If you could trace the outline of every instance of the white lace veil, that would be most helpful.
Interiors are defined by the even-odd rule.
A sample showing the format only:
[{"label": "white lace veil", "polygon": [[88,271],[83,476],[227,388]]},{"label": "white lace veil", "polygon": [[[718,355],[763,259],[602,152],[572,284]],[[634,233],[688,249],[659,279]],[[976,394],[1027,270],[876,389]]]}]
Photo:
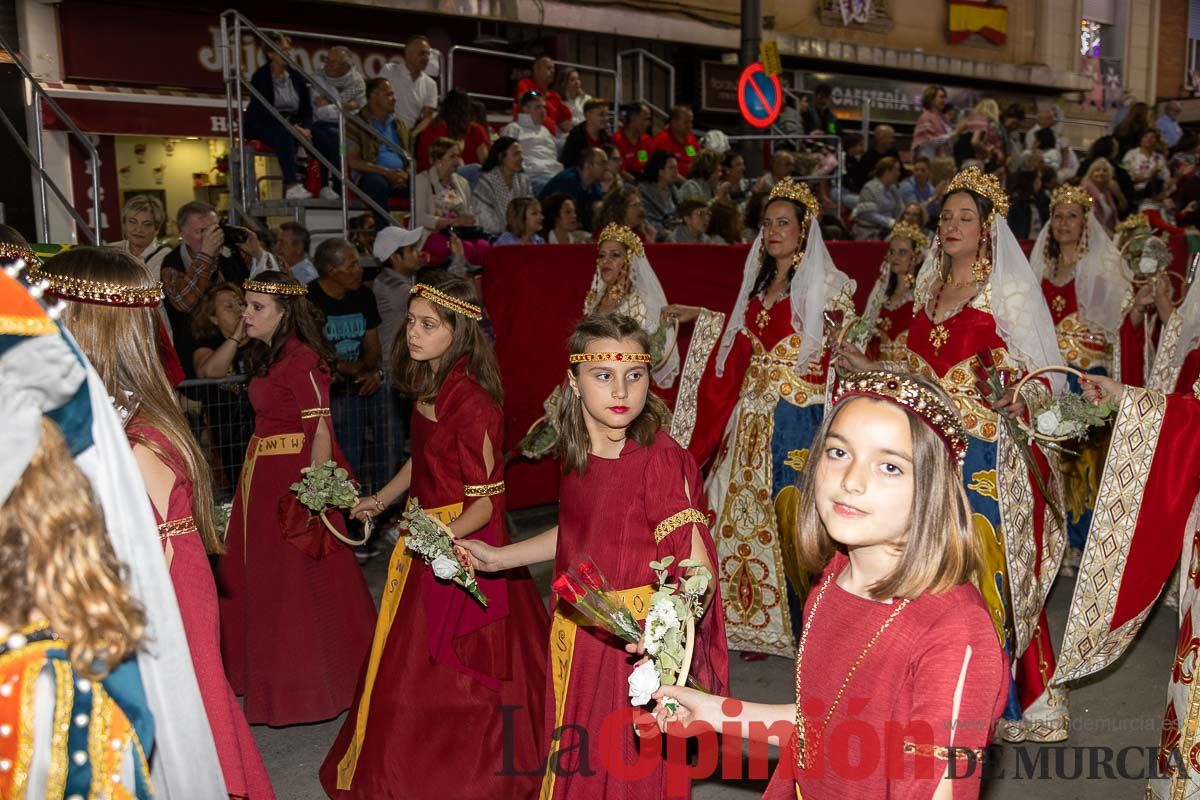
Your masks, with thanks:
[{"label": "white lace veil", "polygon": [[[1093,330],[1102,331],[1111,339],[1116,337],[1123,319],[1123,307],[1129,286],[1119,267],[1120,257],[1119,251],[1096,216],[1089,211],[1085,211],[1086,226],[1084,236],[1085,252],[1075,267],[1075,288],[1080,317]],[[1051,234],[1051,225],[1046,223],[1037,237],[1029,260],[1034,274],[1041,279],[1047,278],[1050,266],[1045,257],[1045,248]]]},{"label": "white lace veil", "polygon": [[1170,364],[1171,374],[1177,376],[1188,354],[1200,344],[1200,274],[1193,281],[1183,301],[1174,313],[1180,315],[1181,320],[1179,334]]}]

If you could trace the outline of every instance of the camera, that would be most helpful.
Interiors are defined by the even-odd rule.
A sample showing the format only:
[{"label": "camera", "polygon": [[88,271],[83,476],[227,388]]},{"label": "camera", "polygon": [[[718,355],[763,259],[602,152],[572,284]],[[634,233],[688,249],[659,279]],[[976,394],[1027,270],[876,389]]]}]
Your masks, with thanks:
[{"label": "camera", "polygon": [[227,223],[220,223],[219,226],[224,235],[224,242],[226,246],[235,247],[245,242],[249,237],[249,232],[244,228],[231,225]]}]

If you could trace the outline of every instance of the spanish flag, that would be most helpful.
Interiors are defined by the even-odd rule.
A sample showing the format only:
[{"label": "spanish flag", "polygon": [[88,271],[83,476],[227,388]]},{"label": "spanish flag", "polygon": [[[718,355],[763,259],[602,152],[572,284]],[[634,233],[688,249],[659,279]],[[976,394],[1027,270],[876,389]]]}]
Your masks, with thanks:
[{"label": "spanish flag", "polygon": [[978,34],[995,44],[1000,45],[1006,43],[1008,10],[1005,6],[979,0],[948,0],[948,20],[949,36],[951,44],[959,44],[973,34]]}]

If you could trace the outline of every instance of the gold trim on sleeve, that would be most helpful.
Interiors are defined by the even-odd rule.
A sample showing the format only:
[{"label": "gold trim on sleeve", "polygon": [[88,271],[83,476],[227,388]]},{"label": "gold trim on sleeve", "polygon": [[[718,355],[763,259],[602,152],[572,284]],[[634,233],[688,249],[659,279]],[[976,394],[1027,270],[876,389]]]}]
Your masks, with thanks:
[{"label": "gold trim on sleeve", "polygon": [[300,413],[300,418],[303,420],[331,416],[330,408],[326,407],[319,407],[315,408],[302,409]]},{"label": "gold trim on sleeve", "polygon": [[164,541],[169,538],[197,531],[198,529],[193,517],[188,516],[186,517],[162,523],[157,527],[160,540]]},{"label": "gold trim on sleeve", "polygon": [[464,485],[464,496],[471,498],[478,498],[495,496],[504,493],[505,489],[505,484],[503,480],[495,483],[475,485]]},{"label": "gold trim on sleeve", "polygon": [[658,524],[654,533],[656,543],[660,543],[665,538],[684,524],[691,523],[707,525],[708,521],[706,516],[698,510],[693,508],[687,508],[669,517]]}]

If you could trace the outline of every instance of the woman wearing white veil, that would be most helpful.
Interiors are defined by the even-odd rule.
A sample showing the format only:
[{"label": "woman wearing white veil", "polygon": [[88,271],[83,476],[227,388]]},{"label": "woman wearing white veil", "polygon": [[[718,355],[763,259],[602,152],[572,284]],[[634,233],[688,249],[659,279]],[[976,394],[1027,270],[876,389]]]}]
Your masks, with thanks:
[{"label": "woman wearing white veil", "polygon": [[[1050,219],[1038,235],[1029,260],[1035,276],[1040,276],[1043,294],[1055,325],[1063,361],[1082,372],[1120,377],[1120,334],[1126,309],[1132,298],[1131,286],[1120,270],[1120,254],[1097,217],[1091,213],[1093,196],[1076,186],[1064,185],[1055,189],[1050,198]],[[1108,442],[1092,438],[1078,446],[1078,455],[1064,455],[1061,461],[1069,549],[1061,567],[1064,574],[1075,575],[1091,523],[1095,496]],[[1073,374],[1067,378],[1073,392],[1082,390]]]},{"label": "woman wearing white veil", "polygon": [[[1015,680],[1000,728],[1006,740],[1061,741],[1067,737],[1067,700],[1065,690],[1050,687],[1055,661],[1043,606],[1063,554],[1065,534],[1058,513],[1060,490],[1056,472],[1036,445],[1025,451],[1001,415],[1025,415],[1027,400],[1033,406],[1051,390],[1058,391],[1064,384],[1060,374],[1026,383],[1019,398],[1011,387],[1027,372],[1062,363],[1053,322],[1042,295],[1040,283],[1007,224],[1008,197],[997,179],[974,166],[953,177],[944,199],[934,249],[918,277],[915,302],[917,313],[907,339],[908,370],[936,379],[952,397],[971,439],[962,475],[983,557],[982,590],[1001,641],[1011,654]],[[987,367],[1000,373],[1008,390],[995,402],[978,389],[978,376]],[[857,350],[843,345],[840,358],[855,370],[876,367]]]},{"label": "woman wearing white veil", "polygon": [[[797,591],[807,582],[794,558],[790,538],[779,534],[791,527],[787,517],[797,498],[794,483],[809,455],[809,446],[824,414],[829,376],[826,319],[839,326],[854,315],[854,282],[835,267],[821,236],[818,204],[806,185],[788,178],[776,183],[763,208],[763,223],[746,260],[739,297],[713,360],[692,338],[670,434],[702,463],[713,461],[706,485],[709,506],[716,515],[715,534],[729,648],[751,653],[794,657],[800,610]],[[788,592],[789,580],[798,590]]]},{"label": "woman wearing white veil", "polygon": [[894,225],[887,239],[888,249],[877,280],[870,293],[862,319],[847,336],[847,341],[863,347],[869,357],[894,367],[907,362],[904,355],[908,332],[914,317],[914,293],[915,283],[929,246],[929,239],[921,229],[910,223],[902,221]]}]

